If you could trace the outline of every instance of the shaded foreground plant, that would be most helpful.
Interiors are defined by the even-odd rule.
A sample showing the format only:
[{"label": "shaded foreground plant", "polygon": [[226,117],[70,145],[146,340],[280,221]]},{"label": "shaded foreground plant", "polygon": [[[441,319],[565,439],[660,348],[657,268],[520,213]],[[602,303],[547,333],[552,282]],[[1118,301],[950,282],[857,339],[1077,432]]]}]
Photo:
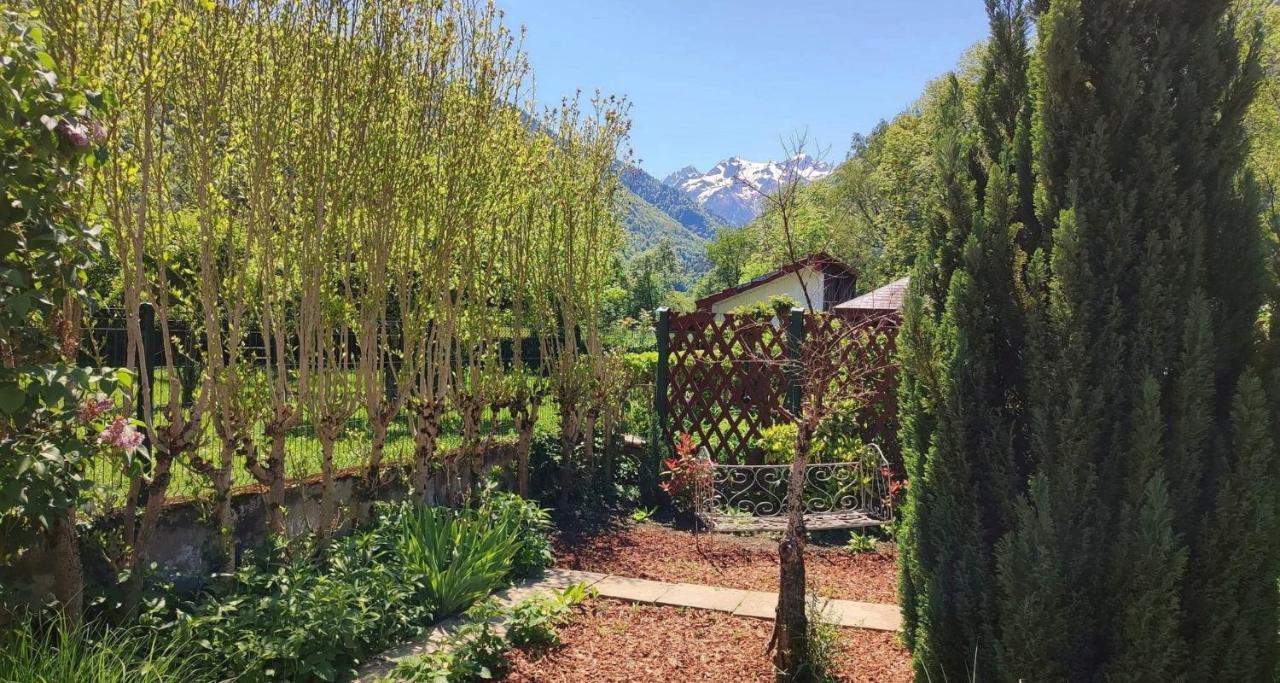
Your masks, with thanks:
[{"label": "shaded foreground plant", "polygon": [[57,619],[39,628],[28,620],[0,636],[0,680],[51,683],[151,683],[208,677],[195,658],[182,654],[180,649],[148,629],[111,629],[98,633],[83,625]]},{"label": "shaded foreground plant", "polygon": [[496,679],[505,673],[509,665],[505,655],[511,647],[544,647],[560,644],[558,629],[569,621],[572,608],[597,593],[582,584],[574,584],[557,593],[532,596],[508,609],[502,608],[496,600],[479,603],[468,612],[468,621],[431,652],[404,660],[398,665],[389,679],[399,681],[426,681],[432,683],[463,683],[471,681]]}]

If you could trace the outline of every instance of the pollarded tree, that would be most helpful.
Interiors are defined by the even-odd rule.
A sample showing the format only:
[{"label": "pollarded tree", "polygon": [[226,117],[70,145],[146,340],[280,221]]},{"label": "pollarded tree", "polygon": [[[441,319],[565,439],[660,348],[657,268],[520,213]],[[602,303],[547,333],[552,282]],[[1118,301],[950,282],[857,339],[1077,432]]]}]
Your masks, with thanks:
[{"label": "pollarded tree", "polygon": [[544,292],[538,314],[554,322],[540,338],[541,356],[549,374],[551,388],[557,400],[561,419],[560,434],[562,457],[560,470],[561,506],[567,505],[575,464],[575,450],[584,436],[584,420],[590,407],[594,374],[590,354],[601,349],[602,291],[609,272],[611,256],[620,238],[620,229],[613,213],[613,198],[617,185],[616,160],[629,128],[624,100],[597,97],[593,101],[594,112],[585,114],[577,100],[565,100],[559,109],[550,113],[544,127],[554,140],[549,169],[545,226],[541,234],[546,251],[541,261],[535,286]]},{"label": "pollarded tree", "polygon": [[[181,52],[195,12],[211,11],[175,0],[151,0],[135,3],[78,3],[50,0],[39,2],[46,14],[56,18],[61,36],[55,50],[76,66],[75,79],[110,92],[114,103],[105,124],[108,148],[114,150],[96,170],[83,203],[101,211],[117,258],[126,326],[126,368],[138,374],[140,388],[137,409],[146,426],[151,447],[147,463],[132,475],[122,514],[122,550],[110,561],[119,572],[130,572],[131,581],[124,608],[131,612],[140,596],[142,568],[148,564],[149,545],[166,499],[175,463],[198,448],[202,433],[202,417],[209,398],[199,379],[185,381],[186,350],[174,322],[194,317],[187,294],[185,250],[189,212],[175,197],[173,180],[187,160],[172,142],[183,133],[184,120],[172,111],[182,60]],[[154,313],[155,337],[146,338],[142,325],[142,306],[146,302]],[[125,410],[134,411],[134,396],[124,396]],[[152,367],[160,384],[152,387]],[[157,405],[154,388],[163,389]]]},{"label": "pollarded tree", "polygon": [[243,125],[246,165],[243,173],[244,225],[252,260],[246,267],[253,279],[252,318],[262,341],[258,360],[265,379],[266,409],[263,432],[268,441],[265,463],[255,442],[245,444],[245,468],[263,488],[269,532],[282,537],[286,532],[284,503],[287,481],[286,444],[288,432],[301,422],[302,414],[294,372],[297,363],[296,342],[300,335],[294,303],[301,287],[298,259],[293,251],[300,240],[301,222],[308,207],[299,206],[300,184],[299,176],[288,171],[290,162],[297,158],[303,132],[298,123],[299,94],[304,86],[302,33],[306,30],[304,9],[292,3],[266,1],[249,4],[247,43],[254,47],[245,54],[245,76],[239,83],[245,108],[239,119]]},{"label": "pollarded tree", "polygon": [[234,189],[244,166],[243,133],[233,122],[242,105],[235,98],[243,93],[238,84],[242,75],[240,57],[246,30],[243,4],[235,11],[223,8],[193,13],[191,29],[181,50],[174,95],[174,109],[185,112],[184,122],[174,137],[174,147],[185,162],[176,166],[173,181],[189,199],[195,223],[197,299],[204,344],[199,354],[204,363],[209,420],[220,442],[216,461],[198,451],[189,454],[188,465],[212,485],[222,567],[229,575],[236,565],[231,498],[235,456],[252,443],[252,431],[258,416],[252,390],[254,371],[242,350],[248,331],[250,278],[242,266],[250,261],[247,236],[236,216],[237,202]]}]

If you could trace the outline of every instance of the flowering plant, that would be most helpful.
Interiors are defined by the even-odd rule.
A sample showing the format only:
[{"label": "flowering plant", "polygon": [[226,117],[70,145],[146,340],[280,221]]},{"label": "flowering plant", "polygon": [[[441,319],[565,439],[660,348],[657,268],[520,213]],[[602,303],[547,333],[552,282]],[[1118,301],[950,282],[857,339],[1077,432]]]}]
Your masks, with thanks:
[{"label": "flowering plant", "polygon": [[675,446],[675,457],[665,459],[663,475],[665,479],[659,486],[671,497],[678,509],[691,509],[698,483],[709,483],[712,472],[710,459],[700,457],[690,435],[682,432]]}]

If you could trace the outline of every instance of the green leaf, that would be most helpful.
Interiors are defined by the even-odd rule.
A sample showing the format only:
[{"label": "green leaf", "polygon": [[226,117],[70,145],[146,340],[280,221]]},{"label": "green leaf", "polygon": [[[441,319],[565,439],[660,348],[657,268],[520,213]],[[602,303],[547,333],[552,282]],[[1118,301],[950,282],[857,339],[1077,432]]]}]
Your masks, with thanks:
[{"label": "green leaf", "polygon": [[11,415],[16,413],[25,403],[27,399],[26,393],[20,389],[16,383],[10,382],[0,383],[0,412]]}]

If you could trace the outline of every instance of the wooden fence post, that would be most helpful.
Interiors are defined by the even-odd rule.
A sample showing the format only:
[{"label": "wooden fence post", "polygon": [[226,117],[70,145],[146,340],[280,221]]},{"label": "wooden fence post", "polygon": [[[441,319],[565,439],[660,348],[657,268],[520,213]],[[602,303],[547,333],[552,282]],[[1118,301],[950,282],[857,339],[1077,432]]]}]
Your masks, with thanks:
[{"label": "wooden fence post", "polygon": [[787,352],[788,358],[787,371],[788,388],[786,400],[788,409],[793,415],[798,417],[800,413],[802,397],[801,385],[803,369],[801,365],[802,361],[802,349],[805,333],[805,309],[798,307],[793,307],[790,312],[790,316],[787,337]]}]

